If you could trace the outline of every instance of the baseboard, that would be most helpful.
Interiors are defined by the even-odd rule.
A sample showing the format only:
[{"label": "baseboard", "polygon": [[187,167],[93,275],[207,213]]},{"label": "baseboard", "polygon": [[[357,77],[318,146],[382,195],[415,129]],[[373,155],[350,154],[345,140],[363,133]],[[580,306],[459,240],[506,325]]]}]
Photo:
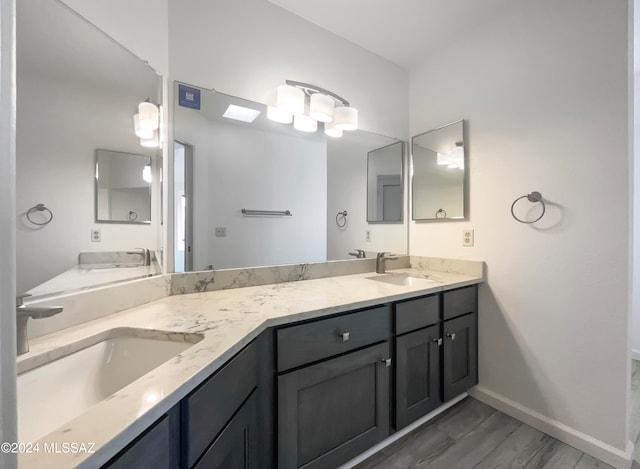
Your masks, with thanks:
[{"label": "baseboard", "polygon": [[465,392],[449,401],[436,409],[395,433],[373,447],[370,448],[353,459],[338,467],[338,469],[350,469],[364,461],[376,453],[404,436],[456,404],[468,396],[469,395]]},{"label": "baseboard", "polygon": [[555,420],[549,418],[520,404],[502,396],[480,386],[476,386],[469,391],[469,395],[490,406],[577,449],[618,469],[631,469],[634,446],[632,442],[628,440],[625,452]]},{"label": "baseboard", "polygon": [[634,360],[639,360],[640,362],[640,350],[636,349],[632,349],[631,352],[633,361]]}]

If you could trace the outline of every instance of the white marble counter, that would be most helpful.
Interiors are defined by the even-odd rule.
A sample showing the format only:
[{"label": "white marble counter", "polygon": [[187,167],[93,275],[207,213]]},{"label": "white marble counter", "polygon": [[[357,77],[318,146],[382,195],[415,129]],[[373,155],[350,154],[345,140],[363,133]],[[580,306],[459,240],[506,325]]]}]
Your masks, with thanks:
[{"label": "white marble counter", "polygon": [[[23,369],[36,356],[117,327],[128,327],[175,333],[199,333],[205,337],[199,342],[41,439],[39,453],[19,454],[19,467],[31,469],[46,468],[97,467],[111,458],[147,427],[165,413],[243,347],[268,327],[408,298],[415,296],[482,282],[482,275],[472,275],[426,270],[399,269],[394,271],[427,274],[434,283],[424,285],[402,286],[370,280],[375,273],[367,273],[191,294],[171,296],[35,339],[31,343],[31,352],[18,358],[18,368]],[[43,453],[44,442],[50,444],[76,443],[95,444],[93,453]],[[145,398],[151,391],[161,397],[151,404]]]}]

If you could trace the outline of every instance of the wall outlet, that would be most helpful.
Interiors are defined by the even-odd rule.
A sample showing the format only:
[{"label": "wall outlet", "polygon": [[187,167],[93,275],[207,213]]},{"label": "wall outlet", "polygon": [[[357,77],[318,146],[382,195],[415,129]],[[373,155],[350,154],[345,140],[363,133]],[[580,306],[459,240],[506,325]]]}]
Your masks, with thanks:
[{"label": "wall outlet", "polygon": [[101,230],[97,228],[93,229],[91,229],[91,242],[101,242]]},{"label": "wall outlet", "polygon": [[474,230],[463,230],[463,246],[467,247],[471,247],[474,246]]},{"label": "wall outlet", "polygon": [[366,242],[370,242],[372,241],[371,234],[371,230],[366,230],[365,239]]},{"label": "wall outlet", "polygon": [[226,227],[216,227],[215,230],[215,236],[218,237],[226,237]]}]

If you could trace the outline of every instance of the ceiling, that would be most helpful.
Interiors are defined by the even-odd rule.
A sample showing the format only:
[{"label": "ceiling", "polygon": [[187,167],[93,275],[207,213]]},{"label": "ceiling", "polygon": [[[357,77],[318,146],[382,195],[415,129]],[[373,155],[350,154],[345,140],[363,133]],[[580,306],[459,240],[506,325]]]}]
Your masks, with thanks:
[{"label": "ceiling", "polygon": [[454,40],[468,29],[486,22],[500,10],[522,0],[326,0],[319,1],[299,0],[267,0],[274,4],[362,47],[408,70],[412,69],[437,48]]}]

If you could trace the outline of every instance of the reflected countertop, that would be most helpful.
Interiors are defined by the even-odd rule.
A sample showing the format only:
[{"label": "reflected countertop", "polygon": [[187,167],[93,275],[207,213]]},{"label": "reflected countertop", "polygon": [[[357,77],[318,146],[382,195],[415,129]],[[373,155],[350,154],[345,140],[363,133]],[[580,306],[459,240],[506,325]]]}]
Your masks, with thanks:
[{"label": "reflected countertop", "polygon": [[[45,453],[41,451],[18,454],[19,468],[47,468],[96,467],[109,460],[146,428],[170,409],[266,328],[385,303],[483,282],[482,276],[436,271],[433,266],[417,265],[418,269],[398,269],[389,272],[426,276],[433,282],[420,282],[410,285],[398,285],[369,279],[377,275],[371,272],[359,274],[171,296],[32,340],[30,352],[19,357],[18,364],[35,356],[44,354],[114,328],[125,327],[147,329],[159,333],[196,333],[205,336],[202,340],[44,437],[39,442],[42,449],[44,444],[91,443],[95,452]],[[152,403],[144,398],[151,392],[160,397]]]}]

